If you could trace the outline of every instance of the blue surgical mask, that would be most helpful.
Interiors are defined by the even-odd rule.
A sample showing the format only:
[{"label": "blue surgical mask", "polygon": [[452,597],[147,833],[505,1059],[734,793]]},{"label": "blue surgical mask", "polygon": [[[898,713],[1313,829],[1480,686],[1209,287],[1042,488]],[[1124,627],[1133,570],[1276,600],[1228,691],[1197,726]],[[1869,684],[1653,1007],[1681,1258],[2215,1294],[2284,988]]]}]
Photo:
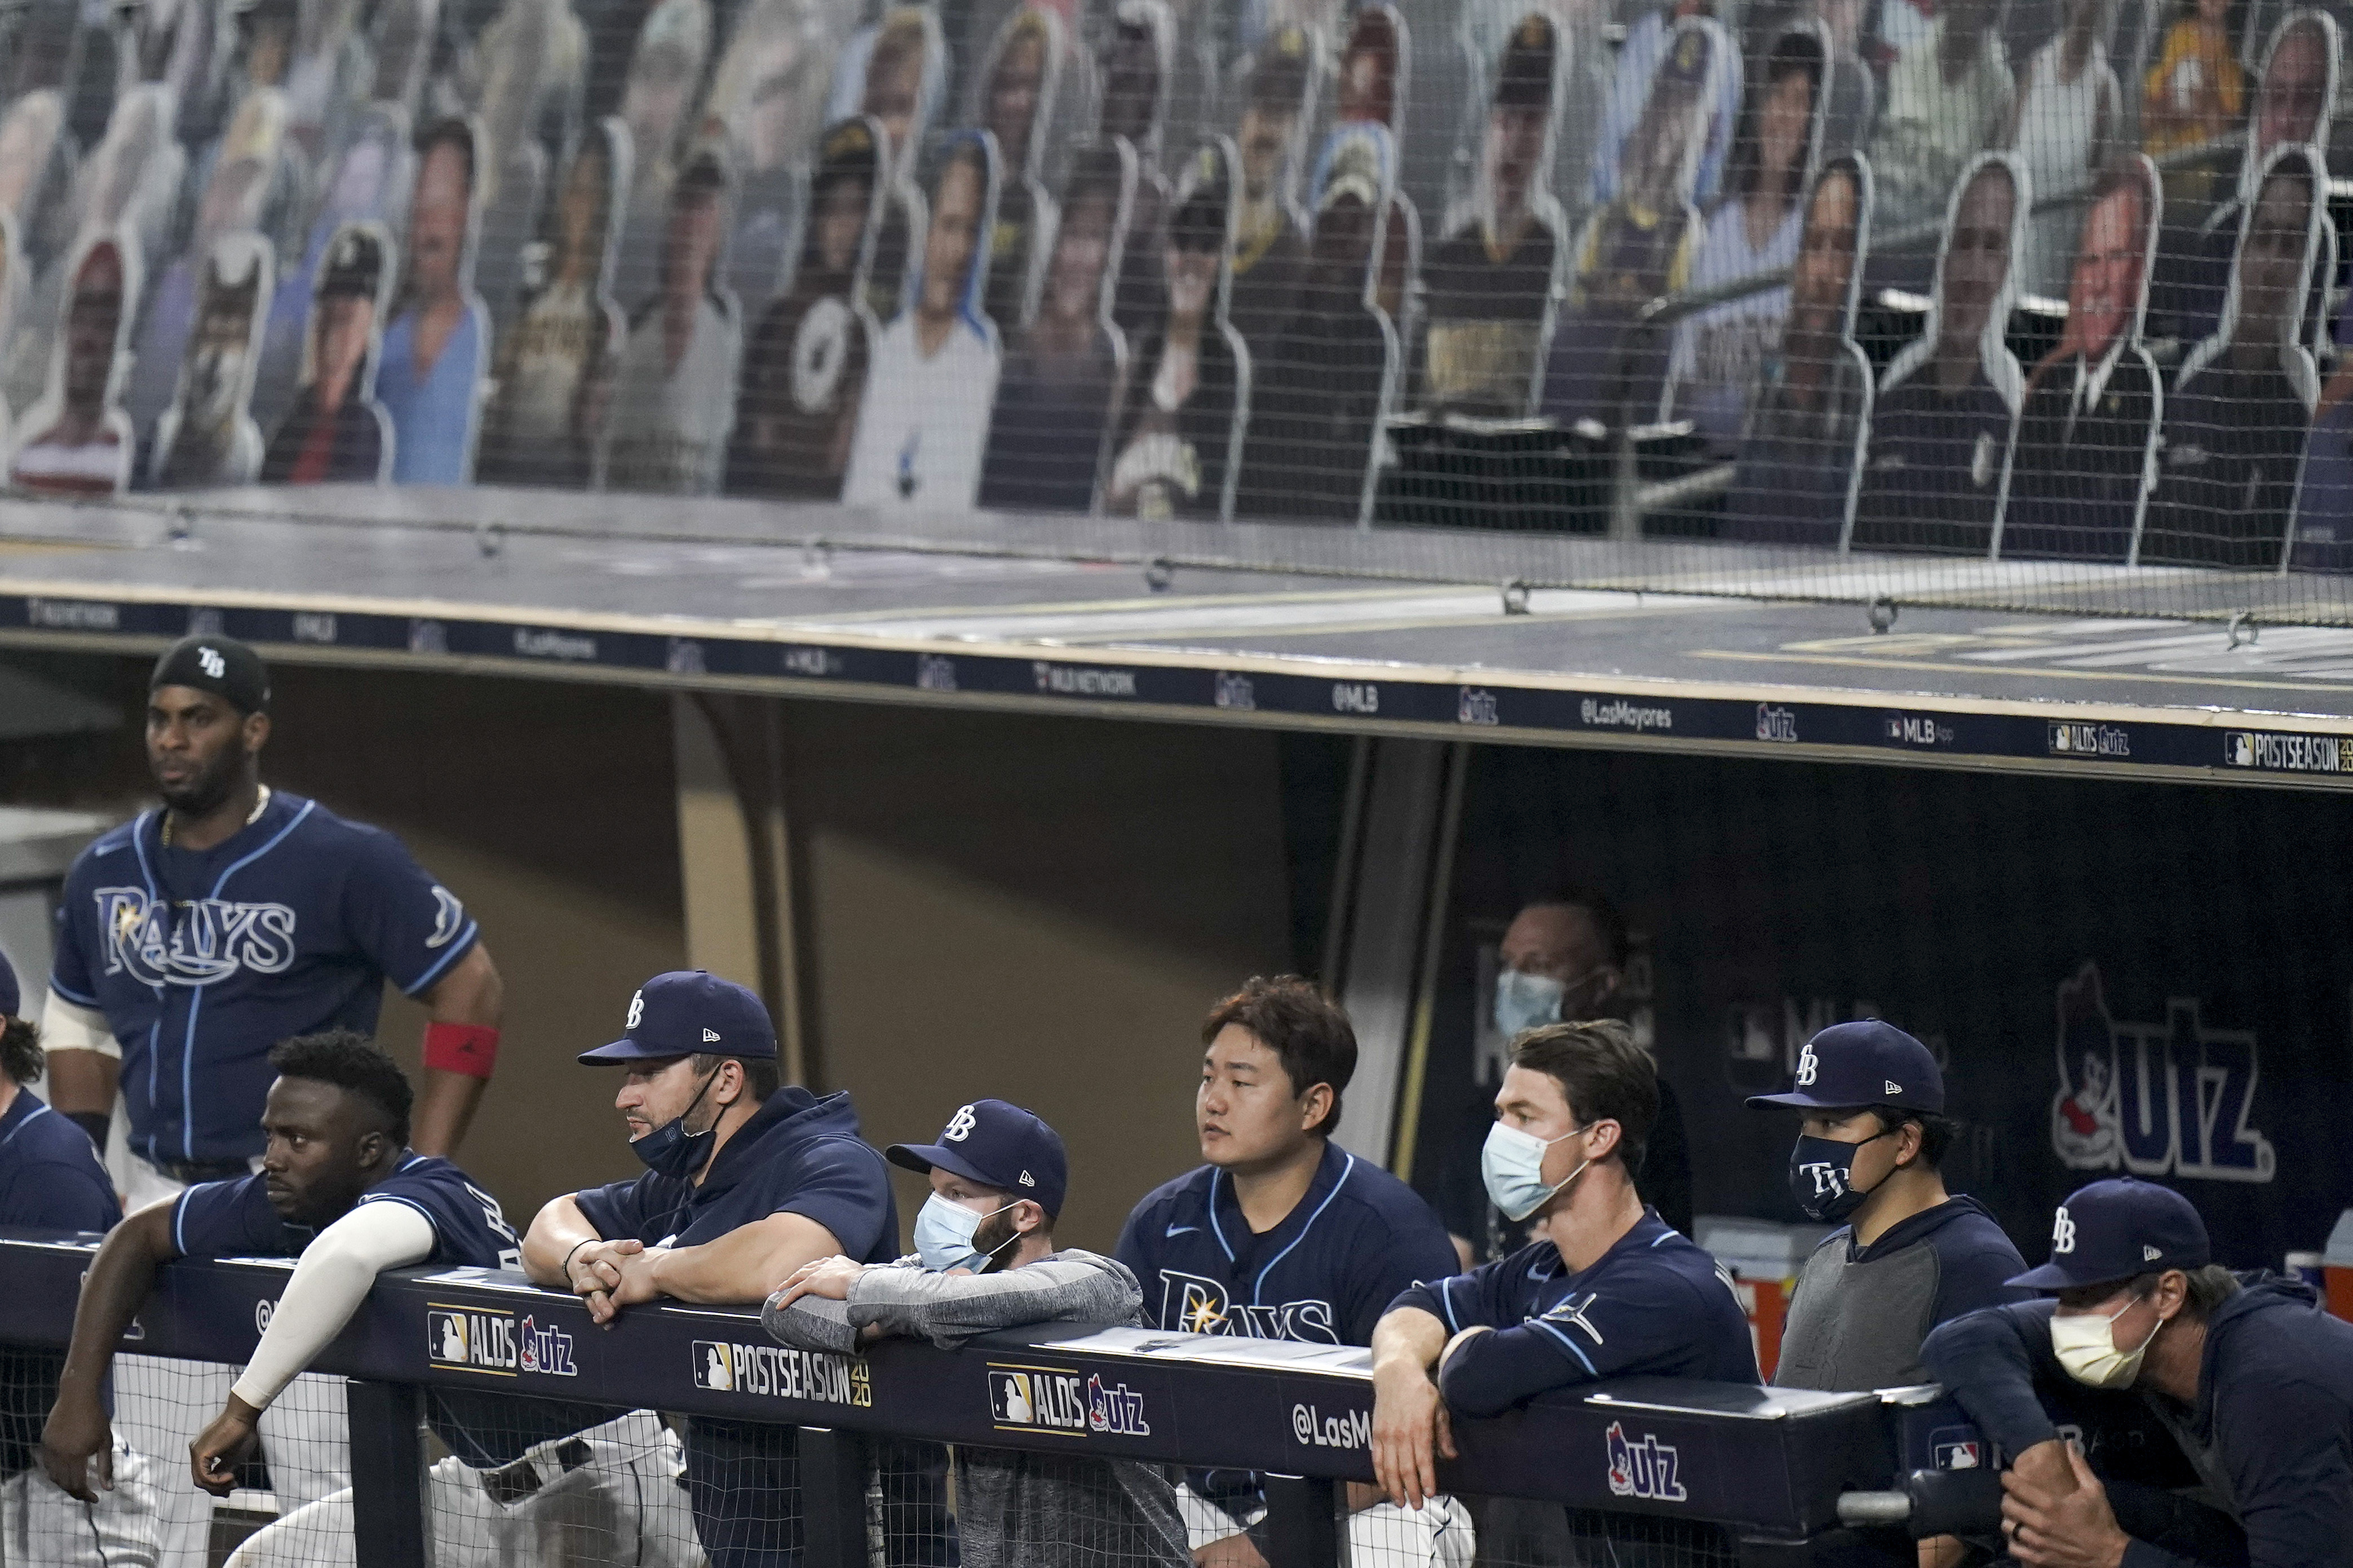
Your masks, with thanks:
[{"label": "blue surgical mask", "polygon": [[987,1254],[980,1252],[973,1245],[977,1226],[984,1221],[1016,1205],[1008,1204],[985,1215],[934,1193],[926,1199],[916,1218],[913,1234],[916,1249],[925,1269],[939,1272],[964,1266],[978,1271],[997,1251],[1018,1238],[1018,1232]]},{"label": "blue surgical mask", "polygon": [[1497,977],[1493,1005],[1493,1022],[1505,1039],[1514,1038],[1526,1030],[1559,1021],[1567,985],[1559,980],[1507,967]]},{"label": "blue surgical mask", "polygon": [[715,1142],[716,1123],[698,1134],[686,1131],[687,1121],[724,1066],[712,1071],[681,1115],[631,1142],[629,1148],[649,1169],[659,1174],[691,1181],[711,1159]]},{"label": "blue surgical mask", "polygon": [[1515,1223],[1526,1218],[1577,1179],[1591,1162],[1584,1161],[1560,1183],[1547,1185],[1542,1178],[1542,1163],[1550,1145],[1590,1130],[1580,1127],[1548,1142],[1499,1121],[1492,1125],[1482,1151],[1482,1174],[1490,1199],[1507,1219]]}]

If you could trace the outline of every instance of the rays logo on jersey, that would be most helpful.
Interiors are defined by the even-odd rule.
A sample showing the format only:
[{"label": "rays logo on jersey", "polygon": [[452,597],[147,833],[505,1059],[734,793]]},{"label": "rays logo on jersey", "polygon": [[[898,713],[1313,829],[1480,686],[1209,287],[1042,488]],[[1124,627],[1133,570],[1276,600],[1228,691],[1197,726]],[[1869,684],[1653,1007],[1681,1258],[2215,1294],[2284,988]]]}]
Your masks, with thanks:
[{"label": "rays logo on jersey", "polygon": [[1337,1315],[1329,1300],[1308,1299],[1272,1304],[1230,1303],[1226,1286],[1217,1279],[1166,1268],[1160,1270],[1165,1294],[1158,1321],[1174,1331],[1335,1344],[1341,1342],[1335,1326]]},{"label": "rays logo on jersey", "polygon": [[538,1326],[533,1317],[477,1310],[470,1308],[428,1303],[427,1331],[429,1360],[434,1366],[510,1377],[520,1373],[568,1377],[577,1376],[572,1336],[553,1325]]},{"label": "rays logo on jersey", "polygon": [[467,919],[463,905],[454,895],[437,884],[431,889],[437,904],[435,927],[424,944],[428,949],[437,950],[445,946],[465,929]]},{"label": "rays logo on jersey", "polygon": [[206,986],[243,971],[269,975],[286,971],[297,957],[295,910],[281,903],[204,899],[178,903],[152,899],[143,887],[111,887],[95,890],[108,974],[127,972],[146,985]]},{"label": "rays logo on jersey", "polygon": [[1636,1439],[1628,1439],[1620,1422],[1612,1422],[1606,1432],[1609,1487],[1613,1495],[1658,1501],[1681,1502],[1688,1500],[1688,1492],[1679,1478],[1679,1453],[1674,1447],[1660,1443],[1653,1435],[1646,1434]]}]

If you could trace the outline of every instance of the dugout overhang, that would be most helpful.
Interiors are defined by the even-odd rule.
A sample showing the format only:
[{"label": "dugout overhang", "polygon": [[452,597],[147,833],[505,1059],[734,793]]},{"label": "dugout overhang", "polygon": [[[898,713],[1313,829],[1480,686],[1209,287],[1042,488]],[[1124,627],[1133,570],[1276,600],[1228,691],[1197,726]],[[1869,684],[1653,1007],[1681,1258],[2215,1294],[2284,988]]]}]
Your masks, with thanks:
[{"label": "dugout overhang", "polygon": [[[235,492],[192,510],[164,504],[0,503],[0,645],[136,650],[211,626],[299,662],[481,671],[566,679],[1466,740],[2324,787],[2353,782],[2353,629],[2107,616],[2036,616],[2004,608],[1905,606],[1876,631],[1864,579],[1820,575],[1824,603],[1676,591],[1657,573],[1634,589],[1523,589],[1461,580],[1466,544],[1440,539],[1447,581],[1430,539],[1301,530],[1303,546],[1252,530],[1261,570],[1219,563],[1219,530],[1080,535],[1050,525],[909,538],[847,510],[596,496],[556,509],[530,492],[329,489]],[[1545,543],[1518,538],[1495,548],[1499,572],[1540,554]]]}]

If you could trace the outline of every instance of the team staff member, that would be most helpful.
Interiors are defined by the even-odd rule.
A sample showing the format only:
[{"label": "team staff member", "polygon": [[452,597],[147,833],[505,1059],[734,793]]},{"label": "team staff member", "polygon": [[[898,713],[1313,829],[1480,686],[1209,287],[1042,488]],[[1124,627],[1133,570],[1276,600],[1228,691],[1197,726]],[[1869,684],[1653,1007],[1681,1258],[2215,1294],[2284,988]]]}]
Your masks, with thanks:
[{"label": "team staff member", "polygon": [[1631,1179],[1658,1105],[1655,1065],[1621,1022],[1606,1021],[1545,1026],[1514,1041],[1484,1160],[1485,1184],[1497,1209],[1538,1237],[1524,1249],[1472,1273],[1415,1286],[1398,1298],[1373,1333],[1375,1402],[1372,1460],[1380,1486],[1396,1502],[1419,1509],[1435,1491],[1436,1458],[1454,1456],[1448,1410],[1489,1416],[1550,1389],[1610,1377],[1642,1373],[1753,1384],[1759,1381],[1746,1317],[1713,1258],[1642,1204]]},{"label": "team staff member", "polygon": [[[1195,1115],[1204,1165],[1154,1190],[1131,1214],[1115,1253],[1143,1286],[1145,1315],[1162,1330],[1364,1345],[1388,1303],[1418,1280],[1445,1278],[1457,1268],[1453,1247],[1429,1205],[1401,1181],[1332,1143],[1358,1051],[1348,1016],[1307,980],[1255,978],[1211,1008],[1201,1031],[1206,1047]],[[1263,1560],[1264,1543],[1243,1531],[1263,1508],[1256,1478],[1244,1471],[1193,1472],[1181,1494],[1201,1564],[1252,1568]],[[1357,1518],[1360,1551],[1399,1550],[1398,1521]],[[1467,1557],[1471,1527],[1449,1510],[1446,1530]],[[1411,1547],[1421,1562],[1441,1548],[1435,1540]],[[1378,1500],[1369,1489],[1359,1489],[1358,1509]]]},{"label": "team staff member", "polygon": [[1928,1382],[1919,1345],[1934,1326],[1981,1307],[2025,1299],[2026,1292],[2006,1283],[2026,1267],[1998,1223],[1975,1199],[1947,1194],[1938,1166],[1952,1136],[1939,1067],[1927,1048],[1913,1037],[1880,1020],[1835,1024],[1805,1045],[1789,1091],[1748,1099],[1750,1107],[1793,1107],[1804,1113],[1788,1166],[1791,1194],[1810,1218],[1841,1227],[1823,1239],[1801,1268],[1784,1327],[1775,1381],[1778,1385],[1833,1392],[1859,1392]]},{"label": "team staff member", "polygon": [[[26,1544],[34,1562],[100,1568],[106,1563],[152,1563],[156,1550],[153,1499],[142,1458],[125,1447],[113,1449],[114,1487],[88,1509],[68,1498],[37,1467],[38,1427],[54,1402],[64,1357],[56,1352],[0,1348],[0,1542]],[[36,1027],[21,1016],[19,986],[13,968],[0,956],[0,1225],[100,1234],[112,1228],[122,1217],[110,1178],[82,1131],[49,1109],[31,1088],[45,1066]]]},{"label": "team staff member", "polygon": [[[523,1244],[523,1267],[535,1282],[581,1294],[596,1321],[608,1324],[623,1308],[664,1297],[694,1303],[760,1303],[808,1261],[841,1255],[877,1264],[895,1258],[899,1225],[883,1158],[861,1137],[848,1093],[818,1098],[798,1085],[778,1086],[776,1036],[763,1003],[749,990],[701,971],[667,973],[649,980],[631,1000],[622,1038],[580,1055],[581,1063],[625,1068],[617,1100],[645,1175],[551,1199],[533,1220]],[[776,1518],[772,1500],[795,1483],[790,1429],[697,1417],[687,1424],[687,1486],[700,1538],[716,1568],[789,1564],[797,1550],[797,1521]],[[886,1479],[922,1488],[901,1466]]]},{"label": "team staff member", "polygon": [[[1142,1291],[1124,1265],[1086,1250],[1056,1248],[1051,1228],[1068,1189],[1067,1156],[1060,1137],[1035,1114],[997,1099],[960,1107],[934,1145],[893,1145],[885,1152],[892,1163],[925,1173],[933,1189],[915,1222],[916,1257],[881,1267],[837,1257],[807,1264],[768,1301],[762,1317],[772,1336],[797,1348],[847,1354],[886,1334],[919,1337],[951,1349],[980,1332],[1047,1322],[1143,1325]],[[1187,1568],[1187,1531],[1163,1468],[1134,1461],[958,1446],[957,1521],[964,1568],[1094,1568],[1107,1561],[1161,1568]],[[998,1419],[1016,1423],[1025,1416],[1008,1392]]]},{"label": "team staff member", "polygon": [[276,1397],[348,1321],[381,1271],[427,1261],[492,1268],[513,1265],[518,1242],[496,1204],[446,1159],[417,1154],[407,1144],[412,1091],[397,1066],[355,1034],[337,1032],[284,1042],[269,1053],[277,1072],[261,1115],[268,1140],[260,1170],[232,1180],[200,1184],[140,1210],[116,1226],[98,1251],[82,1289],[58,1394],[42,1435],[39,1458],[51,1481],[84,1502],[111,1484],[111,1434],[102,1390],[122,1335],[150,1293],[158,1266],[178,1257],[297,1257],[301,1259],[250,1361],[191,1450],[194,1484],[226,1496]]},{"label": "team staff member", "polygon": [[271,733],[269,672],[252,649],[227,637],[190,637],[165,651],[152,674],[144,745],[164,806],[100,837],[79,856],[68,877],[43,1026],[58,1109],[82,1124],[103,1152],[117,1087],[123,1092],[131,1131],[130,1205],[136,1208],[186,1184],[246,1175],[265,1144],[259,1123],[274,1042],[337,1027],[372,1035],[385,978],[430,1008],[415,1141],[421,1152],[447,1155],[459,1144],[495,1060],[501,1004],[500,978],[464,906],[417,866],[396,838],[259,781],[259,758]]},{"label": "team staff member", "polygon": [[2353,1326],[2324,1313],[2305,1284],[2260,1274],[2236,1275],[2213,1264],[2206,1226],[2188,1200],[2170,1189],[2126,1177],[2094,1183],[2074,1192],[2056,1213],[2050,1261],[2012,1281],[2055,1298],[1989,1309],[1937,1328],[1924,1350],[1928,1370],[1953,1392],[1987,1436],[2017,1458],[2004,1479],[2003,1526],[2012,1555],[2031,1568],[2183,1568],[2193,1560],[2120,1524],[2105,1488],[2079,1451],[2062,1441],[2037,1390],[2095,1407],[2123,1399],[2141,1405],[2169,1430],[2202,1481],[2243,1529],[2249,1568],[2353,1564]]}]

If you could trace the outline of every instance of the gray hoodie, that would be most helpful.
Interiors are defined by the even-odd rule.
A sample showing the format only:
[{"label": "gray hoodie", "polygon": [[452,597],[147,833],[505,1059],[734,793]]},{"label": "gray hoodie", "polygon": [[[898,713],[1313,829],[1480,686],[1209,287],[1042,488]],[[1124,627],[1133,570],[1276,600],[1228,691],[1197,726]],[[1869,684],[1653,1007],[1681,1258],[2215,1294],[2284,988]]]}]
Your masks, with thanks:
[{"label": "gray hoodie", "polygon": [[[965,1568],[1084,1568],[1107,1562],[1162,1568],[1190,1568],[1187,1533],[1168,1476],[1161,1468],[1138,1461],[958,1446],[957,1521]],[[796,1348],[854,1354],[862,1329],[925,1339],[949,1349],[981,1332],[1049,1322],[1143,1325],[1140,1290],[1132,1273],[1115,1259],[1072,1247],[1020,1268],[969,1277],[925,1271],[912,1258],[865,1270],[844,1302],[806,1296],[781,1310],[771,1301],[761,1321],[774,1338]]]}]

